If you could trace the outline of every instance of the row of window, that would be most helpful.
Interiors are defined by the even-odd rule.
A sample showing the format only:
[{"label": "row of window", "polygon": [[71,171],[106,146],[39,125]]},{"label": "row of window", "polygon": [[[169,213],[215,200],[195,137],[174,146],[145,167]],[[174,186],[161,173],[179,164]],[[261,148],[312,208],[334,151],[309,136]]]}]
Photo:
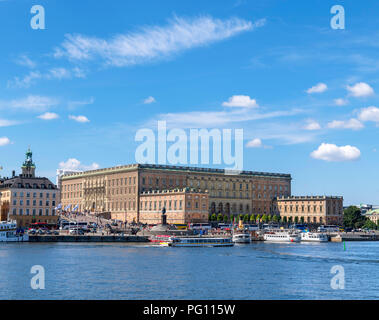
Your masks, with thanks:
[{"label": "row of window", "polygon": [[30,215],[34,216],[38,214],[40,216],[42,216],[44,211],[44,215],[50,215],[50,212],[53,217],[55,214],[55,209],[49,209],[47,208],[44,210],[41,208],[37,210],[38,209],[28,209],[30,208],[25,209],[25,210],[21,208],[17,210],[15,207],[12,212],[14,216],[15,215]]},{"label": "row of window", "polygon": [[[24,198],[24,197],[29,198],[34,197],[32,198],[37,198],[37,195],[38,193],[34,192],[33,193],[27,192],[26,193],[22,192],[13,192],[13,197],[17,197]],[[39,194],[39,198],[44,198],[44,194],[45,194],[47,199],[51,198],[50,197],[50,193],[41,193],[43,192],[39,193]],[[51,196],[54,200],[56,197],[56,193],[51,193],[52,196]]]},{"label": "row of window", "polygon": [[[22,206],[24,205],[24,200],[20,199],[22,200],[19,200],[19,205]],[[50,201],[48,200],[45,201],[45,206],[50,206]],[[30,206],[30,200],[26,200],[25,202],[26,206]],[[37,205],[37,201],[35,200],[33,200],[32,203],[33,206],[35,206]],[[39,200],[39,206],[43,206],[43,201],[41,200]],[[13,201],[13,205],[16,206],[18,202],[14,199]],[[56,204],[56,201],[52,201],[51,204],[53,206],[57,205]]]}]

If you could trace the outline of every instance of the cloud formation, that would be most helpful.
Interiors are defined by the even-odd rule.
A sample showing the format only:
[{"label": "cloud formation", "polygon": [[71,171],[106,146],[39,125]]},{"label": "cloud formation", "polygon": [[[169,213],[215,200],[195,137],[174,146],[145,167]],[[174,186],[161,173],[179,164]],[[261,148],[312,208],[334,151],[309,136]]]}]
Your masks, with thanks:
[{"label": "cloud formation", "polygon": [[347,86],[346,88],[352,96],[357,97],[366,97],[370,96],[374,94],[374,91],[372,87],[366,83],[362,82],[359,82],[352,86]]},{"label": "cloud formation", "polygon": [[322,143],[318,148],[318,149],[314,151],[310,154],[312,158],[332,162],[351,161],[359,159],[361,153],[359,149],[353,146],[348,145],[344,146],[338,146],[334,144]]},{"label": "cloud formation", "polygon": [[248,148],[258,148],[263,146],[261,139],[257,138],[256,138],[252,140],[247,143],[246,146]]},{"label": "cloud formation", "polygon": [[144,99],[144,102],[142,103],[146,104],[150,104],[156,102],[155,98],[151,96],[147,97],[149,98]]},{"label": "cloud formation", "polygon": [[328,128],[335,129],[347,129],[358,130],[364,128],[364,126],[359,120],[355,119],[351,119],[346,121],[341,121],[335,120],[328,123]]},{"label": "cloud formation", "polygon": [[176,17],[167,25],[163,27],[159,26],[145,27],[140,31],[117,35],[110,39],[105,39],[78,34],[67,34],[64,41],[55,51],[54,55],[56,58],[65,57],[69,59],[78,61],[100,59],[106,64],[119,67],[139,64],[169,56],[176,53],[193,48],[202,46],[229,38],[243,32],[252,30],[265,24],[265,20],[259,20],[254,23],[252,22],[237,18],[232,18],[227,20],[215,19],[209,16],[203,16],[195,19],[189,19]]},{"label": "cloud formation", "polygon": [[378,108],[374,106],[369,106],[371,107],[363,108],[361,109],[358,115],[358,118],[362,121],[372,121],[377,123],[378,125],[379,121],[379,108]]},{"label": "cloud formation", "polygon": [[303,127],[305,130],[314,131],[312,130],[317,130],[321,129],[321,128],[320,124],[316,121],[311,119],[309,120],[307,120],[307,122],[305,126]]},{"label": "cloud formation", "polygon": [[30,95],[26,97],[21,99],[16,99],[8,101],[0,101],[0,109],[7,109],[22,110],[39,112],[46,111],[49,107],[55,106],[59,103],[56,99],[44,96]]},{"label": "cloud formation", "polygon": [[307,90],[305,91],[309,94],[316,93],[321,93],[327,90],[327,85],[324,83],[319,83],[314,86],[313,86]]},{"label": "cloud formation", "polygon": [[0,137],[0,147],[5,146],[11,143],[10,139],[7,137]]},{"label": "cloud formation", "polygon": [[47,112],[37,117],[38,118],[44,120],[53,120],[59,118],[59,115],[55,113]]},{"label": "cloud formation", "polygon": [[59,163],[59,167],[60,169],[76,171],[80,171],[95,170],[99,168],[100,167],[99,164],[95,163],[95,162],[88,166],[87,165],[83,165],[80,161],[75,158],[70,158],[65,162],[63,161]]},{"label": "cloud formation", "polygon": [[86,116],[80,115],[79,116],[69,115],[69,119],[73,120],[77,122],[84,123],[90,122],[90,121]]},{"label": "cloud formation", "polygon": [[233,95],[233,96],[229,98],[227,102],[223,102],[222,105],[222,106],[229,107],[236,107],[253,108],[258,107],[258,105],[255,99],[250,98],[249,96],[243,95]]}]

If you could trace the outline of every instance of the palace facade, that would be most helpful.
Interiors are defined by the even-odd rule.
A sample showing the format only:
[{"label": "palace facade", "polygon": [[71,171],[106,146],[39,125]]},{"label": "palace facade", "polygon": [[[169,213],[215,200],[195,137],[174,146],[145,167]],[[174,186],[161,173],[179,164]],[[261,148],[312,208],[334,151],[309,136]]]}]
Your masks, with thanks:
[{"label": "palace facade", "polygon": [[[150,192],[150,197],[162,197],[162,191],[189,188],[201,194],[207,194],[208,200],[206,209],[208,214],[220,213],[229,215],[234,214],[279,214],[277,207],[273,200],[277,197],[291,195],[291,175],[287,174],[246,171],[239,172],[238,174],[220,169],[215,169],[175,166],[140,164],[133,164],[64,175],[61,178],[61,200],[63,208],[67,207],[71,208],[78,205],[78,211],[84,211],[102,214],[109,213],[113,219],[138,222],[147,221],[146,213],[141,206],[141,201],[147,197],[146,192]],[[197,220],[194,215],[191,219]]]}]

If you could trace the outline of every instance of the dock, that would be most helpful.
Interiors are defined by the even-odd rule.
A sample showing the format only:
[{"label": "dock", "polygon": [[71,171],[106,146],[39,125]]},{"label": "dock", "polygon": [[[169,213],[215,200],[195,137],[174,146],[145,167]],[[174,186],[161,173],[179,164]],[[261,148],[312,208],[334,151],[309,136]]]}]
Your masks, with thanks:
[{"label": "dock", "polygon": [[128,235],[123,235],[125,236],[119,235],[29,235],[29,242],[108,242],[106,243],[113,242],[149,242],[148,238],[144,236]]},{"label": "dock", "polygon": [[330,241],[333,242],[354,241],[379,241],[379,234],[377,233],[352,232],[348,232],[350,233],[341,233],[337,235],[331,235],[330,237]]}]

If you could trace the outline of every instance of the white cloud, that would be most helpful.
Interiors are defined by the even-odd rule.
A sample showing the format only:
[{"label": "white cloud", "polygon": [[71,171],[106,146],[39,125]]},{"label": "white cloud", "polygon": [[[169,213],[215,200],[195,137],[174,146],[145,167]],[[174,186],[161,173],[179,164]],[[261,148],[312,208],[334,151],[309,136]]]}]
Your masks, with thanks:
[{"label": "white cloud", "polygon": [[36,63],[30,59],[27,55],[23,54],[19,56],[15,62],[20,65],[25,66],[30,68],[34,68],[36,67]]},{"label": "white cloud", "polygon": [[349,94],[355,97],[365,97],[370,96],[374,94],[374,91],[372,87],[366,83],[362,82],[359,82],[352,86],[347,86],[346,89],[351,93]]},{"label": "white cloud", "polygon": [[29,88],[34,82],[34,80],[42,78],[42,76],[40,72],[38,71],[30,71],[24,78],[14,77],[13,80],[8,80],[7,85],[8,88]]},{"label": "white cloud", "polygon": [[312,158],[327,161],[350,161],[357,160],[361,154],[359,149],[353,146],[348,145],[344,146],[338,146],[334,144],[322,143],[318,148],[318,149],[314,151],[310,154]]},{"label": "white cloud", "polygon": [[261,139],[257,138],[256,138],[252,140],[247,143],[246,146],[248,148],[258,148],[263,146]]},{"label": "white cloud", "polygon": [[359,120],[355,119],[351,119],[347,121],[341,121],[335,120],[333,121],[328,123],[328,128],[335,129],[347,129],[358,130],[364,128],[364,126]]},{"label": "white cloud", "polygon": [[0,118],[0,127],[6,127],[18,124],[19,122],[11,120],[3,119]]},{"label": "white cloud", "polygon": [[266,20],[262,19],[254,23],[242,19],[234,18],[227,20],[215,19],[208,16],[204,16],[193,19],[188,19],[176,17],[166,26],[163,27],[159,26],[145,27],[140,31],[117,35],[110,39],[104,39],[77,34],[75,35],[67,34],[61,46],[55,50],[54,56],[58,58],[61,57],[66,57],[72,60],[93,60],[98,57],[107,64],[115,66],[125,66],[139,64],[169,56],[182,51],[220,41],[264,25]]},{"label": "white cloud", "polygon": [[149,98],[144,99],[144,104],[150,104],[156,102],[155,98],[151,96],[147,97]]},{"label": "white cloud", "polygon": [[361,109],[358,115],[358,118],[362,121],[372,121],[378,123],[379,123],[379,108],[378,108],[374,106],[369,106],[371,107],[363,108]]},{"label": "white cloud", "polygon": [[55,113],[47,112],[37,117],[38,118],[44,120],[53,120],[59,118],[59,115]]},{"label": "white cloud", "polygon": [[8,101],[0,101],[0,109],[5,108],[10,109],[8,108],[20,110],[21,109],[29,111],[34,111],[39,112],[44,111],[49,108],[58,104],[57,100],[49,97],[43,96],[30,95],[25,98],[12,100]]},{"label": "white cloud", "polygon": [[309,131],[317,130],[321,129],[321,127],[319,123],[317,121],[310,119],[311,120],[307,120],[307,124],[303,127],[305,130],[311,130]]},{"label": "white cloud", "polygon": [[92,164],[88,166],[84,165],[78,160],[75,158],[70,158],[65,162],[63,161],[59,163],[59,168],[62,169],[75,171],[77,170],[79,171],[94,170],[98,169],[100,167],[99,164],[95,163],[92,163]]},{"label": "white cloud", "polygon": [[327,85],[324,83],[318,83],[317,85],[313,86],[307,90],[305,91],[309,94],[316,93],[321,93],[327,90]]},{"label": "white cloud", "polygon": [[90,122],[90,121],[86,116],[80,115],[79,116],[69,115],[69,119],[82,123]]},{"label": "white cloud", "polygon": [[70,71],[64,68],[59,67],[61,68],[51,68],[46,76],[47,79],[68,79],[72,77],[72,75]]},{"label": "white cloud", "polygon": [[348,104],[348,100],[341,98],[336,98],[338,99],[334,99],[334,104],[338,106],[343,106]]},{"label": "white cloud", "polygon": [[255,99],[251,99],[249,96],[243,95],[233,95],[233,96],[229,98],[227,102],[223,102],[222,105],[222,106],[229,107],[236,107],[253,108],[258,107],[258,105]]},{"label": "white cloud", "polygon": [[6,137],[0,137],[0,147],[3,146],[5,146],[11,143],[10,139]]}]

